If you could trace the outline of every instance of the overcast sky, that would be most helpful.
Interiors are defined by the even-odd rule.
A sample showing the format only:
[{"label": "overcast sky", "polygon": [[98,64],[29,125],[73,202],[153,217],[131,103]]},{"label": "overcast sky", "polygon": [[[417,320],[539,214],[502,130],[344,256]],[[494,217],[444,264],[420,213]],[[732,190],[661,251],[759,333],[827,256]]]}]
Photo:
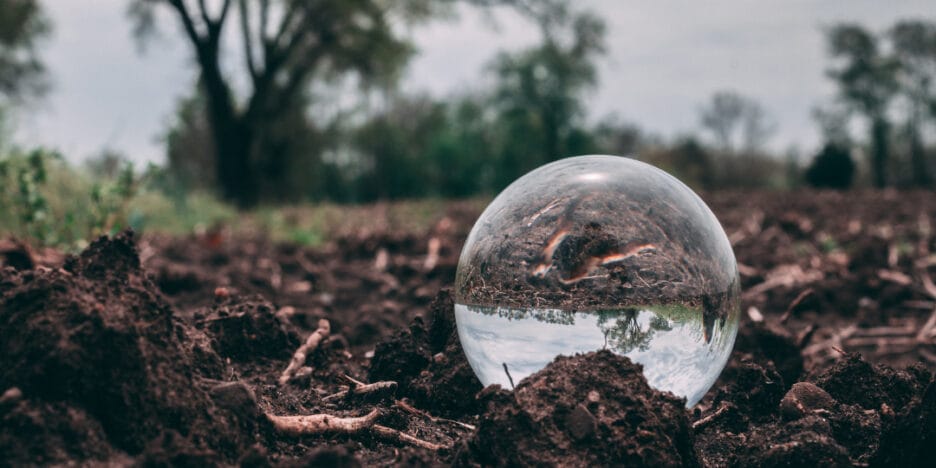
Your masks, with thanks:
[{"label": "overcast sky", "polygon": [[[931,0],[899,1],[867,0],[774,0],[644,1],[590,0],[574,3],[589,7],[608,22],[608,52],[600,65],[600,86],[587,100],[592,121],[613,113],[650,131],[667,136],[698,130],[697,110],[716,90],[731,89],[759,100],[779,126],[770,146],[781,151],[793,145],[810,152],[819,142],[810,113],[815,104],[831,100],[835,89],[824,75],[826,60],[822,28],[840,21],[856,21],[881,31],[898,19],[923,17],[936,21],[936,7]],[[138,161],[162,161],[164,152],[160,137],[172,115],[175,101],[191,89],[194,73],[187,44],[172,36],[174,24],[166,26],[164,36],[140,56],[124,14],[126,0],[45,0],[55,31],[42,53],[55,87],[45,100],[20,116],[15,138],[20,144],[52,146],[63,151],[71,161],[82,159],[106,147],[121,151]],[[438,22],[412,32],[421,53],[411,64],[404,87],[443,96],[478,86],[485,65],[498,51],[514,49],[537,42],[537,32],[526,21],[510,15],[501,17],[496,31],[475,14],[463,14],[458,22]]]}]

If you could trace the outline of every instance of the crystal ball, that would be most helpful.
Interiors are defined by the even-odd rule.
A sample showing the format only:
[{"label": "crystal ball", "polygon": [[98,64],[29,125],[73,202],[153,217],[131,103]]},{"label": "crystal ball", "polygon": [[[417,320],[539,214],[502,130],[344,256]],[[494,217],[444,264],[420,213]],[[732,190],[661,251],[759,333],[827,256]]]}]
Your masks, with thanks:
[{"label": "crystal ball", "polygon": [[690,408],[698,402],[717,379],[731,353],[737,332],[740,290],[737,263],[725,232],[711,210],[690,188],[660,169],[637,160],[615,156],[593,155],[567,158],[537,168],[512,183],[493,200],[474,225],[460,254],[455,283],[455,314],[459,338],[470,365],[484,385],[499,384],[509,390],[523,378],[545,367],[557,356],[607,349],[642,364],[650,386],[685,397]]}]

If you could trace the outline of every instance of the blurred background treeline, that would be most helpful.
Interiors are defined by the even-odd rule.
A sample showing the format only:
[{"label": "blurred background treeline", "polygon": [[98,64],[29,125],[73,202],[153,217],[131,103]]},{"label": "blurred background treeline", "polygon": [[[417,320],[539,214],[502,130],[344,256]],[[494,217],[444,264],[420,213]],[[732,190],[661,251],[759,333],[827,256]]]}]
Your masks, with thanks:
[{"label": "blurred background treeline", "polygon": [[[586,97],[600,85],[597,67],[607,57],[607,32],[603,17],[562,0],[128,0],[122,6],[143,52],[159,34],[182,34],[192,56],[193,88],[177,105],[161,136],[165,149],[165,163],[133,167],[132,156],[106,149],[76,167],[52,149],[21,147],[8,128],[50,90],[41,52],[55,28],[38,0],[0,0],[0,228],[56,245],[130,225],[178,223],[187,229],[207,219],[236,218],[236,209],[308,202],[359,203],[381,200],[491,196],[528,170],[564,156],[597,153],[630,155],[663,168],[699,190],[816,187],[843,189],[854,187],[934,188],[936,179],[936,19],[903,19],[880,31],[847,22],[823,27],[827,79],[837,88],[837,98],[816,104],[812,117],[824,140],[815,153],[775,152],[768,145],[779,124],[760,102],[728,88],[714,93],[698,109],[696,131],[667,136],[614,116],[590,120]],[[476,86],[441,98],[403,88],[400,78],[417,51],[404,29],[451,17],[466,6],[486,11],[505,8],[521,13],[528,27],[538,30],[538,43],[523,49],[494,52]]]}]

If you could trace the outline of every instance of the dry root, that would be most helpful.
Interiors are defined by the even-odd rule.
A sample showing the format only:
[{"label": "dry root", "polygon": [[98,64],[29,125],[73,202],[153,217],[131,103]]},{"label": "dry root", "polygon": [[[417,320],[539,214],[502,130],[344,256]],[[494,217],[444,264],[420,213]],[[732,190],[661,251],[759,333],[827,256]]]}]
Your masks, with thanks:
[{"label": "dry root", "polygon": [[307,355],[315,350],[330,333],[330,323],[325,319],[321,319],[316,330],[308,337],[304,344],[299,347],[294,354],[288,366],[281,375],[278,381],[280,385],[284,385],[290,381],[297,373],[306,361]]},{"label": "dry root", "polygon": [[375,409],[364,416],[343,418],[325,414],[298,416],[279,416],[267,414],[267,418],[278,432],[294,436],[330,433],[355,433],[372,426],[380,414],[379,410]]},{"label": "dry root", "polygon": [[459,421],[434,416],[424,411],[414,407],[405,401],[401,400],[396,400],[394,403],[395,406],[407,412],[424,418],[434,423],[439,423],[441,422],[453,424],[472,431],[476,430],[476,426]]},{"label": "dry root", "polygon": [[344,377],[351,383],[350,388],[322,398],[325,401],[332,401],[353,396],[362,396],[380,393],[392,394],[398,386],[397,382],[391,381],[382,381],[369,384],[364,383],[347,376]]},{"label": "dry root", "polygon": [[370,433],[391,441],[432,450],[441,450],[450,446],[433,443],[385,426],[374,424],[381,413],[377,408],[366,415],[358,417],[337,417],[325,414],[298,416],[279,416],[267,414],[267,418],[278,432],[293,436],[315,435],[332,433],[351,434],[361,434]]},{"label": "dry root", "polygon": [[394,429],[384,426],[375,424],[370,428],[374,433],[384,438],[401,443],[436,451],[449,447],[447,446],[426,441]]},{"label": "dry root", "polygon": [[692,423],[692,428],[695,430],[700,430],[707,426],[717,419],[722,415],[728,410],[728,406],[722,403],[716,411]]}]

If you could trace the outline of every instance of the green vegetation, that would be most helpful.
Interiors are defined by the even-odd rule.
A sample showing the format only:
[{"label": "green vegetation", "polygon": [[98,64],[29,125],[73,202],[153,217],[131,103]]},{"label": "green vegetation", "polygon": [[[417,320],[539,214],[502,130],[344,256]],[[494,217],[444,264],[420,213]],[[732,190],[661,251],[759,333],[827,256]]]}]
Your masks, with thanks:
[{"label": "green vegetation", "polygon": [[94,178],[86,172],[69,167],[58,153],[40,149],[27,152],[14,151],[0,159],[0,232],[18,237],[35,244],[60,247],[66,250],[81,249],[88,240],[103,234],[111,234],[128,227],[139,229],[150,227],[177,233],[190,232],[198,223],[213,219],[234,218],[234,211],[213,200],[198,196],[189,197],[184,206],[175,206],[150,185],[150,172],[137,175],[129,164],[121,168],[113,178]]},{"label": "green vegetation", "polygon": [[[224,227],[240,234],[266,236],[276,241],[286,241],[314,247],[337,236],[382,229],[419,233],[432,228],[434,223],[443,217],[451,202],[437,198],[353,206],[328,202],[295,204],[284,206],[263,205],[248,211],[240,211],[207,192],[178,192],[176,185],[167,185],[164,170],[151,166],[138,174],[128,163],[120,162],[116,171],[93,171],[71,167],[55,152],[38,149],[30,152],[13,151],[0,159],[0,233],[17,237],[39,246],[52,246],[75,252],[86,246],[88,241],[100,235],[115,233],[128,227],[148,233],[182,235]],[[478,199],[463,202],[479,210],[488,200]]]}]

